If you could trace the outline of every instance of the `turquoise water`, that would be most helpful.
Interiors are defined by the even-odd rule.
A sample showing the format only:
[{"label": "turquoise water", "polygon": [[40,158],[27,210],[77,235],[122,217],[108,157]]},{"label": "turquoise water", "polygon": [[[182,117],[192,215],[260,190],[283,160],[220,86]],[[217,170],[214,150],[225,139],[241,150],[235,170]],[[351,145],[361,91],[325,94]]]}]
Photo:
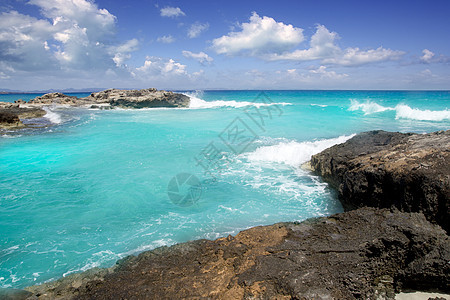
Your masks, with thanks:
[{"label": "turquoise water", "polygon": [[[96,266],[109,267],[119,258],[153,248],[199,238],[215,238],[235,233],[246,228],[283,221],[299,221],[311,217],[327,215],[343,210],[335,195],[321,179],[299,168],[310,156],[359,132],[376,129],[423,133],[450,128],[450,92],[280,91],[207,91],[187,93],[192,97],[191,108],[185,109],[112,110],[108,111],[51,107],[46,118],[56,124],[46,128],[1,133],[0,145],[0,287],[23,288]],[[201,184],[185,206],[172,202],[168,195],[169,182],[179,173],[193,174]],[[180,187],[180,195],[191,191],[185,186]]]}]

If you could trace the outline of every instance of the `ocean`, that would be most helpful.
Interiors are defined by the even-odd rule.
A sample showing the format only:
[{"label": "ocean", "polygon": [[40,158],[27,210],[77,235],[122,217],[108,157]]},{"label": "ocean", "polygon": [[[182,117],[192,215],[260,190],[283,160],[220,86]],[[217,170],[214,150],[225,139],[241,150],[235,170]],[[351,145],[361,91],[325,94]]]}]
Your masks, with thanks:
[{"label": "ocean", "polygon": [[[0,142],[0,287],[20,288],[49,281],[94,267],[110,267],[120,258],[158,247],[201,238],[213,239],[233,234],[250,227],[285,221],[298,221],[344,211],[335,192],[317,176],[299,167],[313,155],[335,144],[342,143],[357,133],[377,129],[392,131],[424,133],[450,128],[450,91],[184,91],[191,99],[191,107],[184,109],[103,110],[53,107],[47,109],[46,121],[53,126],[1,133]],[[0,101],[28,100],[38,95],[0,95]]]}]

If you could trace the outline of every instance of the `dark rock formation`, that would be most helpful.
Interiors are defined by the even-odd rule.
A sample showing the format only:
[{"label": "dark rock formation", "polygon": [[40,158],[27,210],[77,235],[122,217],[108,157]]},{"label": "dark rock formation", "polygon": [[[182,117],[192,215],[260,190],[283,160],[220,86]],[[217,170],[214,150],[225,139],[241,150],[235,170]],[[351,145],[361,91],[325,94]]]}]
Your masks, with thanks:
[{"label": "dark rock formation", "polygon": [[80,104],[82,103],[78,103],[78,98],[74,96],[69,96],[62,93],[57,92],[55,93],[49,93],[42,96],[37,97],[33,99],[29,100],[28,104],[32,104],[37,105],[35,104],[48,105],[75,105]]},{"label": "dark rock formation", "polygon": [[444,131],[427,134],[407,134],[378,131],[373,131],[359,134],[345,143],[332,147],[312,157],[311,166],[314,170],[339,191],[339,197],[345,209],[349,210],[359,207],[368,206],[384,208],[394,207],[407,212],[423,212],[427,219],[442,226],[449,233],[450,226],[450,131]]},{"label": "dark rock formation", "polygon": [[449,292],[450,282],[450,239],[440,227],[429,223],[421,213],[403,213],[386,209],[364,208],[324,218],[311,219],[301,223],[284,223],[253,228],[241,232],[235,237],[222,238],[214,241],[200,240],[157,249],[123,259],[113,268],[102,272],[85,274],[90,280],[82,281],[83,273],[57,282],[28,288],[34,295],[34,299],[149,299],[350,299],[360,298],[365,299],[393,299],[395,291],[402,289],[438,289]]},{"label": "dark rock formation", "polygon": [[16,104],[4,102],[0,102],[0,130],[5,129],[10,130],[15,129],[19,129],[25,127],[22,121],[24,119],[30,119],[43,117],[47,113],[43,109],[34,107],[20,107],[19,104]]},{"label": "dark rock formation", "polygon": [[14,289],[6,289],[0,288],[0,299],[3,300],[24,300],[33,295],[29,292],[24,290]]},{"label": "dark rock formation", "polygon": [[3,129],[10,128],[16,128],[23,127],[24,125],[21,121],[18,115],[12,113],[7,111],[1,111],[0,109],[0,128],[5,128]]},{"label": "dark rock formation", "polygon": [[108,103],[112,106],[127,108],[139,108],[166,107],[188,107],[190,102],[190,98],[182,94],[164,91],[159,91],[153,88],[148,89],[138,90],[125,90],[111,89],[96,93],[91,94],[89,97],[83,99],[83,100],[94,103]]}]

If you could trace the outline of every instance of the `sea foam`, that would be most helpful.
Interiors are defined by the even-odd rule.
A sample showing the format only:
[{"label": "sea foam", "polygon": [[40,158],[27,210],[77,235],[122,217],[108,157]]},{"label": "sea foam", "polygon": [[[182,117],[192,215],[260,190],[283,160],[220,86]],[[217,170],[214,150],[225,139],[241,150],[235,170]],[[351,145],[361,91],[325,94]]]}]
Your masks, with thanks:
[{"label": "sea foam", "polygon": [[277,144],[269,146],[263,146],[258,148],[253,152],[242,154],[245,157],[252,162],[261,162],[282,163],[294,167],[298,167],[302,164],[310,160],[312,155],[316,154],[334,145],[343,143],[354,136],[355,135],[341,136],[335,138],[313,141],[309,141],[301,142],[293,141],[281,142]]},{"label": "sea foam", "polygon": [[42,108],[46,111],[46,115],[44,115],[44,118],[46,118],[51,122],[55,124],[61,124],[62,122],[62,120],[61,115],[53,111],[49,108],[47,107]]},{"label": "sea foam", "polygon": [[284,106],[287,105],[291,105],[291,103],[284,102],[272,103],[262,103],[258,102],[240,101],[231,100],[223,101],[225,100],[206,101],[200,98],[201,97],[199,91],[194,93],[186,93],[185,95],[190,98],[190,103],[189,108],[194,109],[201,109],[216,108],[223,107],[242,108],[247,106],[264,107],[262,106],[280,105]]},{"label": "sea foam", "polygon": [[441,121],[450,120],[450,110],[447,109],[438,111],[427,110],[423,110],[411,107],[405,104],[399,104],[394,107],[387,107],[371,101],[361,102],[352,99],[349,111],[356,111],[360,110],[366,115],[387,111],[395,111],[396,113],[395,119],[406,119],[422,121]]}]

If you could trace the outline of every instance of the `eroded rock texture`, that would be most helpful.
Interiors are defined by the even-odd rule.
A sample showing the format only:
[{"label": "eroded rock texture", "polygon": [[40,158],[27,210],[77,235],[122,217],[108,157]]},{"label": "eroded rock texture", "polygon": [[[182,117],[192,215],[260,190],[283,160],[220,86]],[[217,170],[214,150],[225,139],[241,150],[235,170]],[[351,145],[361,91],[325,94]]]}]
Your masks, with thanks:
[{"label": "eroded rock texture", "polygon": [[407,134],[379,131],[366,132],[357,135],[345,143],[334,146],[312,157],[311,162],[312,168],[327,181],[338,189],[341,202],[346,210],[367,206],[383,208],[394,207],[407,212],[423,212],[427,219],[440,225],[449,233],[450,226],[450,130],[426,134]]}]

